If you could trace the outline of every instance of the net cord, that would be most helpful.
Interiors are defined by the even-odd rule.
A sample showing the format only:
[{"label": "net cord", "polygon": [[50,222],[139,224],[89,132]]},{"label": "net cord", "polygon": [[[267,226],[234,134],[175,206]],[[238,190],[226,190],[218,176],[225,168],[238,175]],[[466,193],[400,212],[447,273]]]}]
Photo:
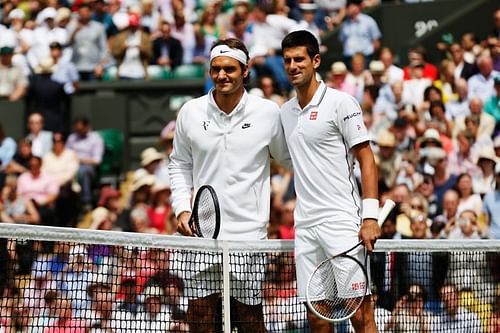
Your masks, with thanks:
[{"label": "net cord", "polygon": [[[115,231],[106,231],[71,228],[26,225],[5,223],[0,223],[0,238],[10,238],[46,241],[63,241],[90,244],[100,244],[124,246],[159,248],[173,248],[190,250],[223,252],[223,244],[221,240],[203,239],[202,238],[138,233]],[[408,252],[422,251],[426,252],[471,251],[500,252],[500,240],[446,240],[442,239],[436,240],[381,240],[376,241],[374,252],[385,252],[389,251]],[[258,253],[283,252],[294,252],[294,242],[289,240],[260,240],[256,241],[228,240],[227,244],[229,251],[253,252]]]}]

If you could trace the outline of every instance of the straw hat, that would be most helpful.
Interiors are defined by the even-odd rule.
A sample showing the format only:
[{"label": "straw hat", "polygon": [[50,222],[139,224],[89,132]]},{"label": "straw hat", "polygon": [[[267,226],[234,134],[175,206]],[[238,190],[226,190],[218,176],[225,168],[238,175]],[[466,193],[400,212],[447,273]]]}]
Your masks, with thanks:
[{"label": "straw hat", "polygon": [[396,146],[396,140],[395,136],[392,132],[385,130],[378,135],[377,142],[378,146],[383,147],[388,147],[392,148]]},{"label": "straw hat", "polygon": [[423,135],[420,139],[419,141],[421,146],[427,143],[433,142],[437,144],[441,147],[442,147],[442,142],[439,133],[436,129],[432,128],[430,128],[425,131]]},{"label": "straw hat", "polygon": [[39,63],[35,68],[34,72],[37,74],[50,74],[54,72],[57,68],[57,66],[54,62],[52,58],[53,57],[46,57],[42,59],[41,59]]},{"label": "straw hat", "polygon": [[143,167],[146,166],[155,161],[161,160],[164,158],[164,154],[163,154],[159,152],[154,148],[153,147],[149,147],[142,151],[141,156],[141,164]]},{"label": "straw hat", "polygon": [[169,190],[171,189],[170,182],[166,181],[161,181],[163,182],[158,182],[153,185],[151,189],[151,192],[154,194],[165,190]]},{"label": "straw hat", "polygon": [[71,12],[69,8],[65,7],[62,7],[57,10],[57,14],[54,21],[59,22],[63,20],[68,19],[71,17]]},{"label": "straw hat", "polygon": [[339,61],[338,62],[334,62],[331,67],[332,74],[337,75],[342,74],[346,74],[347,72],[347,68],[345,64],[343,62]]},{"label": "straw hat", "polygon": [[98,207],[92,211],[91,218],[92,222],[91,223],[90,229],[98,229],[99,227],[105,219],[109,217],[109,210],[103,207]]},{"label": "straw hat", "polygon": [[378,60],[372,60],[369,64],[369,70],[371,73],[380,74],[384,73],[385,69],[383,62]]},{"label": "straw hat", "polygon": [[493,147],[485,147],[480,151],[477,162],[478,164],[480,160],[484,159],[494,161],[492,162],[497,163],[498,159],[493,149]]},{"label": "straw hat", "polygon": [[144,175],[135,179],[134,180],[132,184],[131,191],[134,192],[140,189],[141,187],[146,186],[151,186],[155,183],[156,177],[153,175],[148,174]]}]

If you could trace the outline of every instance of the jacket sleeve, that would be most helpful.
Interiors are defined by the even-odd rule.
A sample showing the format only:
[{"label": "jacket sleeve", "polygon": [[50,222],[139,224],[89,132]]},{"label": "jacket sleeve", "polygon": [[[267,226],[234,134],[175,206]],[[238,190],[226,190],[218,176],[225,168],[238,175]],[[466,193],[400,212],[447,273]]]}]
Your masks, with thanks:
[{"label": "jacket sleeve", "polygon": [[171,184],[172,196],[172,206],[176,216],[185,211],[191,211],[191,198],[193,183],[193,162],[191,146],[191,142],[186,129],[188,125],[186,105],[184,105],[181,109],[176,122],[176,126],[173,144],[173,150],[170,157],[169,170],[169,175]]}]

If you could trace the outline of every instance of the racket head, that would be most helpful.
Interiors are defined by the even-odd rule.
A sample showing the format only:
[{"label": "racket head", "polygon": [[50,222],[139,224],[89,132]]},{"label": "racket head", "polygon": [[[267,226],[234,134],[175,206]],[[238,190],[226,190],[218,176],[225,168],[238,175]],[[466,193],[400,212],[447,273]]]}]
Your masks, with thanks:
[{"label": "racket head", "polygon": [[197,237],[217,239],[220,229],[220,210],[218,198],[213,187],[209,185],[202,185],[197,192],[194,203],[190,223],[191,229]]},{"label": "racket head", "polygon": [[306,289],[306,303],[311,312],[320,318],[330,322],[338,322],[348,319],[353,316],[362,304],[365,296],[366,296],[369,283],[367,272],[365,267],[357,258],[345,253],[326,259],[319,264],[309,278]]}]

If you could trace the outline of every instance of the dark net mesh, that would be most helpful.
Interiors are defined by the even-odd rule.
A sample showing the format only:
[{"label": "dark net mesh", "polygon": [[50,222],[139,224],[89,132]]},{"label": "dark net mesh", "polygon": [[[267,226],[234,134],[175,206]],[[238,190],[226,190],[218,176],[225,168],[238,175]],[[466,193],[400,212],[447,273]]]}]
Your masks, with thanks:
[{"label": "dark net mesh", "polygon": [[[178,246],[150,246],[114,245],[76,241],[46,241],[17,238],[2,238],[0,242],[0,288],[2,297],[0,311],[0,332],[222,332],[224,325],[222,250],[218,242],[213,242],[212,250],[183,249]],[[375,316],[380,332],[500,332],[499,285],[499,255],[497,250],[477,250],[438,252],[423,251],[418,252],[375,252],[371,258],[372,300],[376,305]],[[309,332],[305,306],[297,301],[294,259],[291,242],[282,242],[284,251],[255,251],[230,250],[231,332]],[[344,322],[333,325],[336,332],[353,332],[351,323]],[[189,242],[204,241],[194,239]]]}]

